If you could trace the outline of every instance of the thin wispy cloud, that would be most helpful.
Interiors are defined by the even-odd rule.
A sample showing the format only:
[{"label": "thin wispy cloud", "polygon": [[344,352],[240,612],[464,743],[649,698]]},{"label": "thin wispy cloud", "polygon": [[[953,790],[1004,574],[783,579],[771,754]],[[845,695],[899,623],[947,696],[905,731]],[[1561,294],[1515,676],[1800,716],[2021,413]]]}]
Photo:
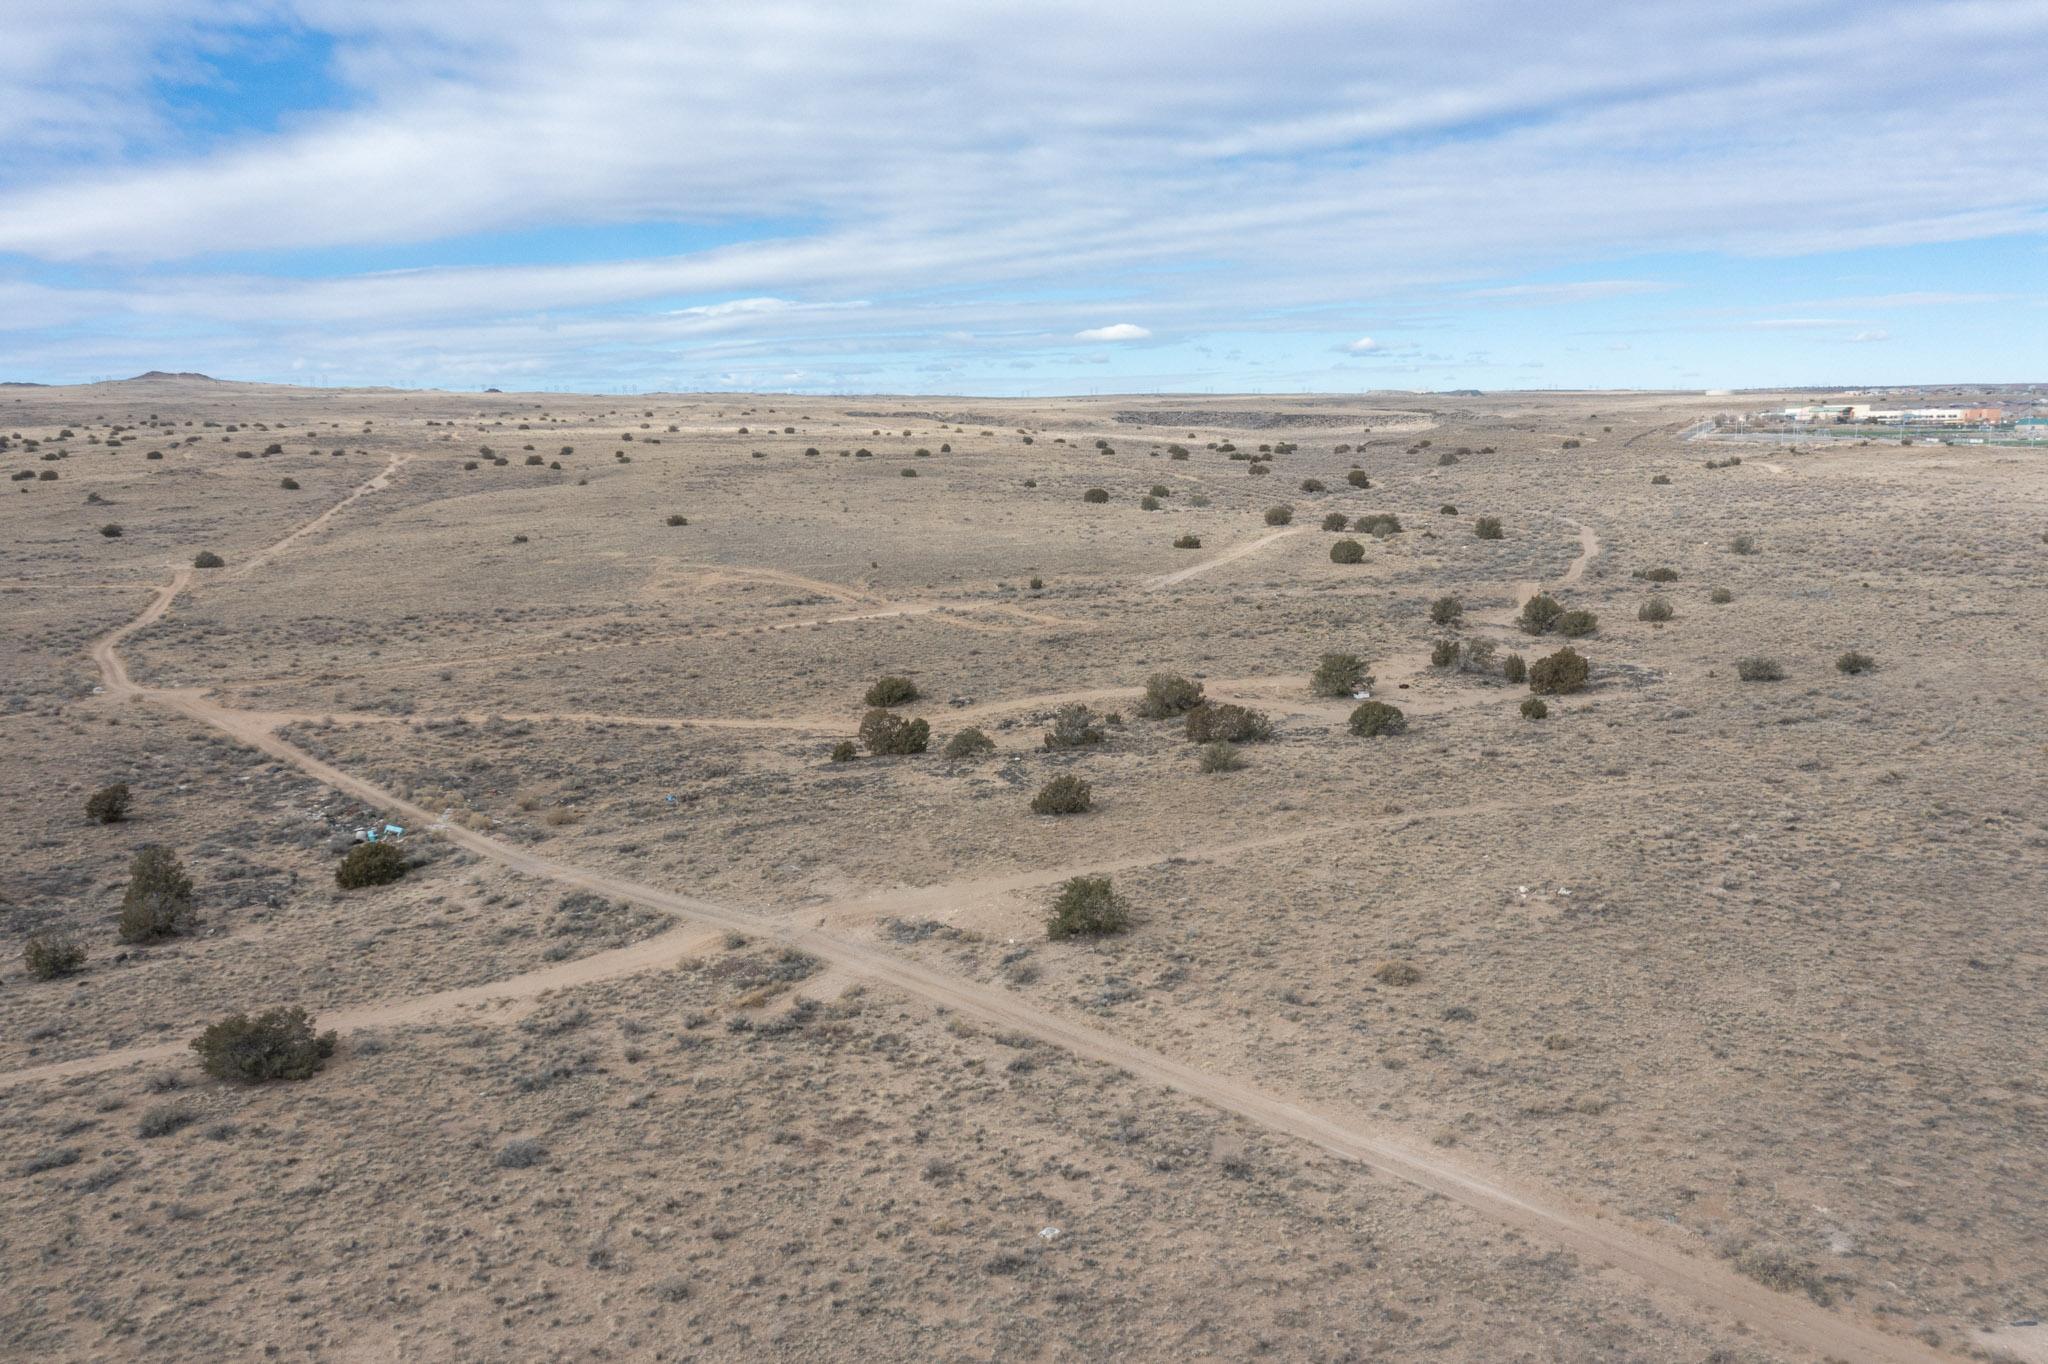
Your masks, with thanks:
[{"label": "thin wispy cloud", "polygon": [[[1671,328],[1673,369],[1755,359],[1685,316],[1737,305],[1764,331],[1880,330],[1891,308],[1914,308],[1932,323],[2010,291],[2017,276],[1970,278],[1954,262],[2048,234],[2048,168],[2026,140],[1981,132],[2048,124],[2048,3],[1737,0],[1715,7],[1528,6],[1472,0],[1368,14],[1324,0],[1233,10],[1143,0],[1110,9],[1060,2],[631,6],[504,0],[483,24],[469,7],[332,0],[18,0],[0,58],[0,370],[46,380],[169,362],[265,378],[284,356],[343,378],[470,383],[501,365],[567,382],[716,383],[723,374],[794,375],[817,387],[1057,383],[1065,365],[1214,383],[1192,345],[1244,336],[1273,371],[1310,378],[1370,327],[1459,337],[1402,360],[1453,383],[1473,350],[1522,351],[1561,331]],[[2043,343],[2017,332],[1992,353],[2038,364]],[[1649,372],[1552,368],[1559,383]],[[745,370],[718,347],[758,348]]]}]

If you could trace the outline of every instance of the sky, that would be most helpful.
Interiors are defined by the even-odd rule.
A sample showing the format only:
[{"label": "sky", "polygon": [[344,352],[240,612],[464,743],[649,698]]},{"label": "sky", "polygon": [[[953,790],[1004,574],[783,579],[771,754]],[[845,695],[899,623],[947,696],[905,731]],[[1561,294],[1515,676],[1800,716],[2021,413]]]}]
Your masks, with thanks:
[{"label": "sky", "polygon": [[1199,0],[624,4],[606,0],[8,0],[0,57],[0,379],[65,384],[164,369],[273,382],[451,388],[1009,394],[1815,386],[2048,380],[2048,0],[1615,0],[1270,0],[1231,7]]}]

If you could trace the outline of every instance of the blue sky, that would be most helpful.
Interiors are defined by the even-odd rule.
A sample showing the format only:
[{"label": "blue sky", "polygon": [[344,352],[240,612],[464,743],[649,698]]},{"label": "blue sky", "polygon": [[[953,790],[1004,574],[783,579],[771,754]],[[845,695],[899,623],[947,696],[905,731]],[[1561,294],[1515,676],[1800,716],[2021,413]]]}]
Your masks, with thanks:
[{"label": "blue sky", "polygon": [[13,0],[0,53],[0,377],[61,383],[164,367],[256,380],[450,387],[1021,393],[1728,386],[2048,380],[2048,0],[1720,0],[1714,5],[1467,0],[1194,6],[1181,3],[810,4],[428,3],[423,0]]}]

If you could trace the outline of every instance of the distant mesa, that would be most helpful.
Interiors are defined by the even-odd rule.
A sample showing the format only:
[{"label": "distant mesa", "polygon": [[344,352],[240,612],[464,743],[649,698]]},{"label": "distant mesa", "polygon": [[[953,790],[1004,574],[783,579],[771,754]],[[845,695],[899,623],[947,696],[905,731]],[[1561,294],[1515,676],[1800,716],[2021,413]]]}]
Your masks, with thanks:
[{"label": "distant mesa", "polygon": [[133,377],[129,382],[156,380],[170,380],[219,382],[211,376],[195,372],[169,372],[157,370],[152,370]]},{"label": "distant mesa", "polygon": [[502,389],[495,387],[488,387],[483,390],[484,393],[503,393]]}]

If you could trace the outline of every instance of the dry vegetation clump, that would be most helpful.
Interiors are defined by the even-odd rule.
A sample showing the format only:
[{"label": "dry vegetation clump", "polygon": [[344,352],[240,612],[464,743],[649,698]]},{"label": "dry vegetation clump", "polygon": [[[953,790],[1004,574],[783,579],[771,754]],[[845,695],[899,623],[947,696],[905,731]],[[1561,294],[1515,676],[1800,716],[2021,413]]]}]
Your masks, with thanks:
[{"label": "dry vegetation clump", "polygon": [[913,755],[925,752],[929,744],[930,726],[924,719],[907,720],[883,708],[878,707],[867,710],[859,728],[859,739],[872,755]]},{"label": "dry vegetation clump", "polygon": [[1047,938],[1056,941],[1077,937],[1098,937],[1124,932],[1129,926],[1131,915],[1129,905],[1114,888],[1109,877],[1078,876],[1065,882],[1055,897],[1047,923]]},{"label": "dry vegetation clump", "polygon": [[1565,610],[1557,601],[1546,593],[1538,593],[1523,604],[1516,623],[1521,630],[1532,635],[1541,635],[1556,627]]},{"label": "dry vegetation clump", "polygon": [[1835,661],[1835,666],[1838,671],[1848,675],[1855,675],[1871,671],[1876,667],[1875,659],[1870,655],[1853,649],[1840,654]]},{"label": "dry vegetation clump", "polygon": [[1781,664],[1774,659],[1763,656],[1749,656],[1737,660],[1737,675],[1742,682],[1765,682],[1783,680],[1786,674]]},{"label": "dry vegetation clump", "polygon": [[1403,527],[1397,515],[1392,513],[1372,513],[1358,517],[1354,525],[1355,530],[1381,539],[1403,532]]},{"label": "dry vegetation clump", "polygon": [[1349,519],[1345,513],[1333,511],[1324,516],[1321,525],[1322,529],[1327,532],[1341,532],[1346,528]]},{"label": "dry vegetation clump", "polygon": [[1525,657],[1515,652],[1510,652],[1501,657],[1501,673],[1504,680],[1512,684],[1521,684],[1527,679],[1528,667]]},{"label": "dry vegetation clump", "polygon": [[1711,590],[1709,594],[1709,600],[1712,604],[1723,605],[1731,603],[1734,599],[1732,591],[1724,587],[1718,587]]},{"label": "dry vegetation clump", "polygon": [[1227,741],[1217,740],[1200,747],[1198,765],[1200,771],[1206,774],[1226,773],[1240,770],[1246,766],[1246,761],[1237,747]]},{"label": "dry vegetation clump", "polygon": [[994,751],[995,743],[981,728],[970,726],[954,734],[945,745],[942,755],[950,759],[971,759]]},{"label": "dry vegetation clump", "polygon": [[1457,595],[1447,594],[1434,599],[1430,604],[1427,613],[1432,624],[1439,626],[1450,626],[1460,621],[1464,613],[1464,604]]},{"label": "dry vegetation clump", "polygon": [[336,868],[335,877],[337,885],[344,889],[357,889],[393,883],[403,878],[412,866],[400,847],[388,842],[366,842],[353,847],[341,859]]},{"label": "dry vegetation clump", "polygon": [[1106,489],[1095,487],[1085,491],[1083,497],[1084,502],[1095,504],[1106,504],[1109,500],[1109,495]]},{"label": "dry vegetation clump", "polygon": [[1504,538],[1504,530],[1502,522],[1499,517],[1483,516],[1475,520],[1475,536],[1483,540],[1500,540]]},{"label": "dry vegetation clump", "polygon": [[254,1016],[239,1012],[208,1026],[191,1044],[207,1074],[215,1078],[249,1083],[310,1078],[336,1050],[336,1032],[315,1033],[311,1016],[302,1007],[274,1008]]},{"label": "dry vegetation clump", "polygon": [[1192,533],[1180,535],[1173,540],[1172,546],[1177,549],[1198,549],[1202,547],[1202,540]]},{"label": "dry vegetation clump", "polygon": [[1366,663],[1358,655],[1347,653],[1324,653],[1311,675],[1309,685],[1311,694],[1320,697],[1350,697],[1361,691],[1369,689],[1374,680],[1366,670]]},{"label": "dry vegetation clump", "polygon": [[211,569],[223,567],[225,563],[224,559],[216,553],[211,551],[202,551],[193,559],[193,567],[200,569]]},{"label": "dry vegetation clump", "polygon": [[1043,738],[1043,746],[1050,751],[1088,747],[1103,743],[1107,735],[1099,725],[1100,717],[1086,704],[1075,703],[1062,706],[1056,711],[1052,725]]},{"label": "dry vegetation clump", "polygon": [[1175,674],[1156,673],[1147,679],[1144,695],[1135,709],[1141,717],[1154,720],[1165,719],[1184,714],[1202,703],[1204,687],[1200,683]]},{"label": "dry vegetation clump", "polygon": [[1424,977],[1421,968],[1406,960],[1390,960],[1381,964],[1373,973],[1373,978],[1381,984],[1394,987],[1404,987],[1418,983]]},{"label": "dry vegetation clump", "polygon": [[1407,724],[1405,714],[1395,706],[1375,700],[1369,700],[1362,703],[1352,711],[1347,723],[1350,732],[1357,737],[1380,737],[1397,735],[1405,731]]},{"label": "dry vegetation clump", "polygon": [[1267,509],[1264,514],[1265,524],[1269,526],[1285,526],[1291,523],[1293,516],[1292,506],[1278,505]]},{"label": "dry vegetation clump", "polygon": [[858,749],[856,743],[851,740],[843,740],[836,743],[830,751],[828,761],[835,763],[842,763],[854,761],[858,755]]},{"label": "dry vegetation clump", "polygon": [[1329,557],[1334,564],[1353,565],[1363,562],[1364,557],[1364,548],[1361,542],[1346,537],[1335,542],[1330,546]]},{"label": "dry vegetation clump", "polygon": [[125,943],[148,943],[180,933],[190,927],[193,917],[193,885],[176,853],[162,845],[147,845],[138,851],[131,862],[129,883],[124,894],[119,922],[119,935]]},{"label": "dry vegetation clump", "polygon": [[1590,676],[1590,665],[1584,657],[1571,647],[1567,646],[1529,666],[1528,683],[1533,692],[1544,695],[1559,695],[1573,693],[1585,688]]},{"label": "dry vegetation clump", "polygon": [[1063,774],[1050,779],[1031,800],[1030,807],[1035,815],[1066,815],[1084,813],[1092,809],[1092,788],[1090,783],[1072,774]]},{"label": "dry vegetation clump", "polygon": [[863,700],[867,706],[886,708],[909,703],[918,699],[920,695],[919,689],[911,679],[899,676],[883,676],[875,681],[865,692]]},{"label": "dry vegetation clump", "polygon": [[1217,741],[1237,743],[1262,741],[1270,737],[1272,730],[1270,717],[1241,705],[1219,702],[1205,702],[1186,712],[1185,733],[1189,741],[1205,744]]},{"label": "dry vegetation clump", "polygon": [[52,931],[32,933],[23,944],[23,965],[32,978],[45,981],[71,974],[82,967],[87,955],[84,946],[68,935]]},{"label": "dry vegetation clump", "polygon": [[96,790],[88,799],[85,806],[85,813],[90,820],[99,824],[114,824],[124,820],[130,807],[131,799],[130,791],[126,783],[115,783]]},{"label": "dry vegetation clump", "polygon": [[1580,638],[1593,635],[1598,629],[1598,618],[1594,612],[1582,609],[1572,609],[1561,612],[1554,625],[1558,633],[1567,638]]},{"label": "dry vegetation clump", "polygon": [[1638,617],[1640,621],[1660,624],[1674,619],[1675,611],[1669,600],[1660,596],[1652,596],[1644,601],[1639,608]]},{"label": "dry vegetation clump", "polygon": [[1532,696],[1523,700],[1520,704],[1520,714],[1525,718],[1531,720],[1541,720],[1547,718],[1549,711],[1547,703],[1540,698]]}]

